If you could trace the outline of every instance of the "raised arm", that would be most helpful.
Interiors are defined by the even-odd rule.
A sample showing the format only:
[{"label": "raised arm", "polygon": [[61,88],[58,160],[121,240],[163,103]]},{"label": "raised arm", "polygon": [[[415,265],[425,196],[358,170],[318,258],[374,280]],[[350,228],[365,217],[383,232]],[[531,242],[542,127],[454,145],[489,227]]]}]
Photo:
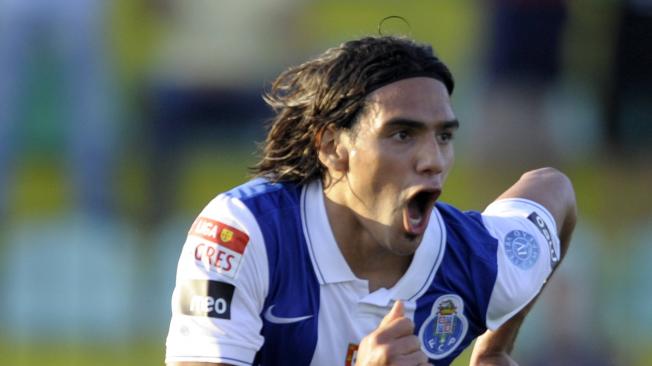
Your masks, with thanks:
[{"label": "raised arm", "polygon": [[[498,197],[498,199],[515,198],[522,198],[534,201],[545,207],[551,214],[556,222],[557,234],[560,239],[561,259],[567,251],[576,221],[577,208],[574,191],[570,180],[561,172],[552,168],[542,168],[525,173],[515,184]],[[538,298],[534,298],[531,302],[504,324],[494,331],[489,330],[477,339],[473,351],[470,364],[474,366],[517,365],[510,356],[518,331],[525,317]]]}]

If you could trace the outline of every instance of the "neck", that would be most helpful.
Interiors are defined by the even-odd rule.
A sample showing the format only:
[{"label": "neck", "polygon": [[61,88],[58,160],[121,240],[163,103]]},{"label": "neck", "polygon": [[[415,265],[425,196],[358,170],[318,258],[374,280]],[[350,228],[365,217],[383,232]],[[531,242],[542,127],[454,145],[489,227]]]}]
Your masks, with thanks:
[{"label": "neck", "polygon": [[356,277],[367,280],[369,284],[370,293],[379,288],[390,288],[394,286],[407,270],[411,262],[413,256],[398,255],[392,252],[375,238],[370,230],[370,226],[379,225],[361,216],[349,208],[344,197],[332,186],[324,189],[324,195],[326,211],[335,239],[340,250],[347,263]]}]

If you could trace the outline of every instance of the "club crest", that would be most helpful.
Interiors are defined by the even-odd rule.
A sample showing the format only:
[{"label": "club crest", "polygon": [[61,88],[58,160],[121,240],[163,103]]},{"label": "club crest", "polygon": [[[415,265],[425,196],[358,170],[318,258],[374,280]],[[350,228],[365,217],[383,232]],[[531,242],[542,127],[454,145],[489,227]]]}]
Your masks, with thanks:
[{"label": "club crest", "polygon": [[524,231],[518,230],[513,230],[506,235],[504,245],[505,253],[511,262],[518,267],[524,270],[528,270],[534,266],[538,259],[540,252],[538,244],[535,238],[530,234]]},{"label": "club crest", "polygon": [[468,330],[468,322],[463,312],[464,308],[463,301],[458,295],[448,294],[438,298],[433,305],[431,314],[425,321],[421,327],[419,333],[419,338],[422,343],[422,348],[429,358],[436,359],[441,359],[447,356],[457,348],[463,340]]}]

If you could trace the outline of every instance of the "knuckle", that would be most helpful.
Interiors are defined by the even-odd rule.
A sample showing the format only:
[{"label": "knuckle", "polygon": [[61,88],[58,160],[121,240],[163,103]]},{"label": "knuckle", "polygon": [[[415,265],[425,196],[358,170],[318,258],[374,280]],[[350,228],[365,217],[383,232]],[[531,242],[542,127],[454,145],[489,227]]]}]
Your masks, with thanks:
[{"label": "knuckle", "polygon": [[377,346],[377,348],[378,352],[383,355],[388,359],[389,359],[392,354],[393,350],[393,348],[391,344],[381,344]]},{"label": "knuckle", "polygon": [[414,324],[410,319],[406,318],[401,318],[399,321],[398,325],[402,328],[410,331],[411,332],[413,332],[414,328]]},{"label": "knuckle", "polygon": [[368,350],[373,350],[377,347],[378,343],[378,341],[376,337],[372,335],[369,335],[364,337],[361,341],[359,345],[359,349]]},{"label": "knuckle", "polygon": [[369,344],[371,342],[370,337],[371,336],[367,335],[362,338],[359,344],[361,346]]},{"label": "knuckle", "polygon": [[381,338],[382,334],[382,332],[378,330],[377,330],[370,333],[363,338],[363,341],[365,341],[368,343],[375,344],[379,343],[379,338]]},{"label": "knuckle", "polygon": [[415,349],[421,349],[421,343],[420,345],[419,339],[416,335],[412,335],[410,336],[409,337],[409,345]]},{"label": "knuckle", "polygon": [[387,337],[385,333],[383,331],[380,331],[372,333],[368,336],[369,338],[369,343],[371,344],[378,345],[384,343],[385,343]]},{"label": "knuckle", "polygon": [[386,354],[389,356],[391,356],[395,354],[399,351],[398,347],[395,342],[387,344],[386,343],[385,348]]},{"label": "knuckle", "polygon": [[423,351],[419,351],[417,357],[417,363],[420,364],[427,364],[428,362],[428,358]]},{"label": "knuckle", "polygon": [[389,364],[391,360],[391,353],[390,355],[389,349],[387,345],[378,345],[378,346],[374,348],[373,355],[373,359],[377,360],[379,365],[380,364]]}]

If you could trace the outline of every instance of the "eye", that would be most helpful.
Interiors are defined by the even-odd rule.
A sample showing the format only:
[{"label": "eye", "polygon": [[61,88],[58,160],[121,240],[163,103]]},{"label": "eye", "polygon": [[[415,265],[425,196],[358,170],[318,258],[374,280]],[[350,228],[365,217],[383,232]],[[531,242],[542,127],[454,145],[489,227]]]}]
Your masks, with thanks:
[{"label": "eye", "polygon": [[451,132],[441,132],[436,135],[437,141],[442,144],[446,144],[451,142],[454,138],[454,134]]},{"label": "eye", "polygon": [[405,141],[409,139],[410,137],[410,135],[408,131],[406,130],[400,130],[391,135],[393,139],[399,141]]}]

